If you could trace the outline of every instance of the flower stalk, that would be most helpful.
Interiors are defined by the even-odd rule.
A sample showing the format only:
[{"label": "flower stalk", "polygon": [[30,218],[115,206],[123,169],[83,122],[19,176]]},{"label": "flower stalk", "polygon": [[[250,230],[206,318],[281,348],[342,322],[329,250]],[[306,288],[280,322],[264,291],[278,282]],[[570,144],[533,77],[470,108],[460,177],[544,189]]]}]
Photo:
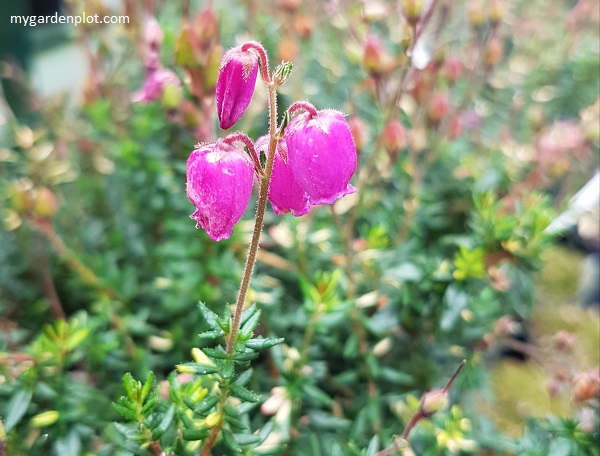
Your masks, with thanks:
[{"label": "flower stalk", "polygon": [[393,442],[391,446],[375,454],[375,456],[389,456],[408,447],[408,438],[411,431],[422,419],[431,417],[438,411],[444,408],[448,402],[448,392],[454,381],[466,364],[466,360],[463,359],[443,389],[430,391],[426,393],[422,396],[418,411],[412,416],[405,428],[401,436],[397,437]]},{"label": "flower stalk", "polygon": [[250,138],[245,134],[241,132],[236,132],[229,135],[222,140],[225,142],[232,145],[236,142],[241,142],[247,147],[249,155],[253,162],[258,172],[262,175],[265,173],[261,165],[260,160],[256,152],[254,144]]},{"label": "flower stalk", "polygon": [[239,330],[240,322],[254,266],[256,261],[256,257],[259,246],[267,203],[268,190],[273,167],[275,152],[277,144],[277,127],[276,123],[277,113],[276,88],[273,84],[269,83],[267,86],[269,94],[268,104],[269,116],[269,134],[270,138],[266,164],[263,176],[262,176],[253,232],[247,255],[242,278],[236,301],[235,308],[233,312],[230,330],[227,340],[226,353],[232,355]]},{"label": "flower stalk", "polygon": [[[215,242],[229,238],[233,228],[245,211],[249,202],[255,175],[261,181],[252,235],[235,304],[228,325],[219,324],[225,331],[225,344],[223,356],[223,375],[219,383],[220,392],[209,425],[211,429],[199,456],[208,456],[220,435],[231,442],[232,430],[225,426],[231,423],[225,416],[228,401],[235,388],[231,382],[237,353],[244,352],[248,347],[238,343],[241,322],[259,247],[267,202],[271,201],[274,211],[278,215],[289,212],[298,217],[309,211],[312,205],[332,204],[339,198],[357,190],[348,183],[356,170],[357,154],[350,130],[343,113],[329,109],[319,110],[306,101],[294,103],[278,126],[277,117],[277,87],[285,83],[292,69],[292,63],[282,62],[270,75],[266,51],[258,42],[252,41],[229,50],[223,57],[215,92],[219,122],[222,129],[229,129],[242,117],[251,100],[258,71],[267,88],[269,125],[268,134],[254,142],[242,132],[235,132],[213,143],[198,144],[188,159],[186,194],[197,210],[190,216]],[[290,121],[290,116],[301,110],[306,112]],[[256,151],[266,154],[265,165]],[[234,143],[242,143],[249,157],[243,155],[240,145]]]},{"label": "flower stalk", "polygon": [[[247,254],[241,282],[232,316],[226,343],[226,354],[232,357],[240,327],[241,318],[254,267],[259,246],[267,203],[269,185],[272,172],[277,141],[277,119],[276,85],[268,82],[267,87],[269,94],[268,102],[269,118],[269,143],[266,166],[261,176],[261,182],[253,232]],[[209,456],[214,445],[222,429],[224,422],[223,418],[212,428],[210,434],[202,448],[199,456]],[[228,388],[222,388],[217,409],[222,417],[225,403],[229,396]]]},{"label": "flower stalk", "polygon": [[268,59],[265,50],[259,42],[253,41],[249,41],[244,43],[241,48],[243,52],[251,50],[255,51],[258,57],[261,77],[266,85],[270,85],[272,81],[269,69]]}]

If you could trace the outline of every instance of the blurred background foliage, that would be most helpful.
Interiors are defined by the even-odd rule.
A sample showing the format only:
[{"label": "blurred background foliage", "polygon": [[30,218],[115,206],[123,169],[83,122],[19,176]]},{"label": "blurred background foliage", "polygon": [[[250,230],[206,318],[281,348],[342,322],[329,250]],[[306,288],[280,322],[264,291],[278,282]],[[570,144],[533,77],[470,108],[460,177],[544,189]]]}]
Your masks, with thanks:
[{"label": "blurred background foliage", "polygon": [[[451,454],[598,455],[598,308],[582,300],[583,255],[563,245],[546,229],[598,167],[599,123],[598,5],[593,1],[468,1],[320,1],[110,2],[69,0],[60,7],[65,14],[128,14],[130,24],[18,30],[3,30],[29,42],[18,49],[34,48],[47,40],[75,46],[81,57],[64,62],[65,72],[86,69],[75,95],[41,95],[17,63],[23,53],[2,60],[2,108],[0,112],[0,383],[0,454],[112,455],[145,454],[197,454],[204,436],[185,434],[190,419],[210,428],[210,407],[199,411],[207,390],[206,376],[174,372],[175,366],[190,359],[191,349],[209,344],[197,334],[212,329],[198,302],[219,316],[234,301],[252,225],[253,206],[228,241],[214,243],[188,219],[193,207],[185,196],[185,162],[195,143],[217,138],[213,85],[223,51],[248,39],[261,41],[274,65],[284,59],[294,62],[293,74],[278,95],[281,110],[297,99],[347,112],[361,161],[353,182],[360,192],[298,218],[268,214],[249,300],[262,311],[255,335],[286,338],[283,344],[261,352],[244,382],[260,399],[258,405],[238,408],[248,429],[264,428],[253,441],[223,439],[213,454],[232,454],[240,444],[248,454],[372,455],[389,446],[416,410],[421,393],[442,386],[463,357],[469,362],[452,389],[452,407],[417,426],[403,454],[434,455]],[[176,73],[182,84],[164,89],[154,102],[133,104],[131,94],[144,85],[144,22],[154,15],[163,30],[162,65]],[[266,92],[259,84],[249,109],[236,127],[255,139],[267,132]],[[135,413],[127,426],[111,404],[123,395],[122,377],[130,371],[124,385]],[[578,234],[587,248],[598,250],[598,232],[589,228]]]}]

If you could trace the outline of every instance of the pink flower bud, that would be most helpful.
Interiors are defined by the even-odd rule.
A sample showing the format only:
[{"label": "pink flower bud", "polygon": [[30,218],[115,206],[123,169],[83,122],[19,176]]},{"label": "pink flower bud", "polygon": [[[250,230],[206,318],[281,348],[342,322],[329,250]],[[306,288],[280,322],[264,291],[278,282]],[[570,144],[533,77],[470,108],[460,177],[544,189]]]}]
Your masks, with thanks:
[{"label": "pink flower bud", "polygon": [[254,167],[249,157],[243,151],[219,139],[217,142],[203,145],[193,151],[190,156],[187,163],[187,196],[196,207],[196,211],[190,217],[197,222],[197,226],[202,227],[214,241],[220,241],[231,237],[233,227],[243,215],[249,203],[253,184]]},{"label": "pink flower bud", "polygon": [[216,94],[217,110],[221,129],[227,129],[234,125],[242,116],[249,104],[252,98],[258,73],[258,57],[251,51],[242,51],[241,45],[227,51],[223,58],[215,90]]},{"label": "pink flower bud", "polygon": [[327,204],[332,204],[339,198],[358,190],[348,183],[356,170],[357,160],[357,154],[349,126],[342,113],[332,110],[321,110],[315,114],[303,113],[291,121],[285,131],[285,139],[288,150],[288,162],[297,181],[308,195],[312,205]]},{"label": "pink flower bud", "polygon": [[458,138],[463,132],[464,128],[462,116],[458,115],[452,117],[449,123],[447,135],[449,139],[454,140]]},{"label": "pink flower bud", "polygon": [[397,155],[398,151],[406,147],[408,142],[406,130],[403,124],[398,119],[392,119],[385,127],[382,133],[382,143],[384,148],[394,159]]},{"label": "pink flower bud", "polygon": [[35,204],[33,210],[36,215],[42,217],[50,217],[56,213],[58,206],[56,198],[53,192],[49,188],[45,187],[38,188],[37,194],[35,198]]},{"label": "pink flower bud", "polygon": [[423,416],[427,418],[431,416],[442,409],[446,408],[449,402],[448,394],[446,390],[434,390],[424,394],[421,399],[420,406],[420,410]]},{"label": "pink flower bud", "polygon": [[486,48],[484,50],[484,62],[487,67],[492,67],[500,63],[504,55],[504,45],[502,40],[497,37],[493,37],[488,43]]},{"label": "pink flower bud", "polygon": [[366,144],[368,140],[368,132],[367,127],[362,119],[358,117],[354,116],[348,122],[354,143],[359,152]]},{"label": "pink flower bud", "polygon": [[445,92],[435,92],[432,97],[429,103],[428,108],[428,113],[430,121],[435,124],[439,123],[448,113],[450,107],[448,94]]},{"label": "pink flower bud", "polygon": [[[282,139],[278,141],[268,193],[268,198],[276,215],[281,215],[290,212],[297,217],[304,215],[310,210],[309,198],[294,176],[290,167],[285,160],[287,156],[287,147],[285,141]],[[256,142],[255,147],[257,152],[263,151],[267,154],[269,143],[269,136],[262,136]]]},{"label": "pink flower bud", "polygon": [[456,82],[461,76],[463,71],[463,65],[460,59],[455,56],[451,56],[446,59],[444,63],[444,73],[448,80],[452,83]]},{"label": "pink flower bud", "polygon": [[368,71],[375,74],[379,74],[383,72],[384,49],[383,44],[377,36],[373,35],[368,35],[366,39],[363,51],[363,64]]},{"label": "pink flower bud", "polygon": [[145,23],[142,38],[142,49],[145,67],[149,69],[157,69],[160,65],[160,50],[163,39],[163,33],[156,19],[150,16]]},{"label": "pink flower bud", "polygon": [[148,71],[144,85],[141,89],[133,93],[131,99],[133,102],[148,103],[152,101],[160,100],[163,96],[163,92],[167,86],[172,86],[175,91],[178,92],[180,87],[180,81],[174,72],[170,70],[162,68],[157,69],[152,69]]}]

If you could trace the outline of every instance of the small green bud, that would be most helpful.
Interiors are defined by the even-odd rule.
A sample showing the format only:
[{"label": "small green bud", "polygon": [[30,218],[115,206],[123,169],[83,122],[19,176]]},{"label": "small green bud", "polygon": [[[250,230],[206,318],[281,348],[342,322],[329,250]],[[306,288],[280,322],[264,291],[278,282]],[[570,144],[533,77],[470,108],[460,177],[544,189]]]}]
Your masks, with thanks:
[{"label": "small green bud", "polygon": [[482,26],[485,21],[485,15],[484,8],[482,0],[470,0],[467,7],[468,14],[468,18],[470,23],[473,27],[478,28]]},{"label": "small green bud", "polygon": [[177,84],[169,83],[165,85],[162,95],[162,103],[165,108],[169,109],[173,109],[177,108],[181,104],[183,97],[181,87]]},{"label": "small green bud", "polygon": [[218,424],[222,419],[222,416],[220,412],[213,412],[207,416],[205,420],[205,424],[207,428],[212,428]]},{"label": "small green bud", "polygon": [[502,6],[498,0],[492,0],[488,8],[488,18],[492,26],[496,26],[502,21],[504,14]]},{"label": "small green bud", "polygon": [[213,361],[200,349],[195,347],[191,350],[192,357],[197,363],[210,366],[214,366],[214,365]]},{"label": "small green bud", "polygon": [[31,425],[34,427],[45,427],[50,426],[58,421],[60,417],[60,413],[55,410],[51,410],[40,413],[31,418]]},{"label": "small green bud", "polygon": [[419,20],[423,11],[424,4],[422,0],[402,0],[402,10],[407,20],[411,24],[416,24]]},{"label": "small green bud", "polygon": [[197,66],[197,64],[191,43],[190,34],[190,27],[189,23],[184,23],[181,28],[175,42],[175,63],[180,66],[191,68]]},{"label": "small green bud", "polygon": [[208,57],[206,66],[204,68],[204,74],[203,87],[206,91],[211,93],[214,92],[216,84],[218,79],[219,71],[223,54],[223,48],[219,45],[215,45],[212,50]]},{"label": "small green bud", "polygon": [[284,84],[287,80],[291,73],[293,66],[294,65],[290,62],[283,61],[276,69],[273,75],[273,80],[274,84],[278,86]]}]

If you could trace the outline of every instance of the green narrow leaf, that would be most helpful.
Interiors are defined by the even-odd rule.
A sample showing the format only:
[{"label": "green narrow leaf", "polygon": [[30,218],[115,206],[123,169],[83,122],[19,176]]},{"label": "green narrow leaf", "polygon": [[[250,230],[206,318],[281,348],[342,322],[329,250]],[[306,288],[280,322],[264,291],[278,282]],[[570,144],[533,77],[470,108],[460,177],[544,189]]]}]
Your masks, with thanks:
[{"label": "green narrow leaf", "polygon": [[243,350],[245,351],[241,351],[235,352],[233,356],[234,360],[239,361],[248,361],[257,358],[259,355],[259,353],[255,351],[251,350]]},{"label": "green narrow leaf", "polygon": [[227,404],[223,407],[225,421],[227,422],[232,429],[237,430],[243,430],[247,428],[241,419],[241,414],[237,407]]},{"label": "green narrow leaf", "polygon": [[377,423],[380,419],[381,411],[380,409],[381,405],[380,400],[376,397],[369,397],[365,410],[366,410],[366,416],[370,424]]},{"label": "green narrow leaf", "polygon": [[380,449],[379,435],[375,435],[371,440],[368,447],[366,452],[366,456],[372,456],[376,454]]},{"label": "green narrow leaf", "polygon": [[167,429],[172,423],[174,418],[175,408],[175,404],[172,404],[167,411],[159,425],[152,432],[152,440],[158,440],[164,434]]},{"label": "green narrow leaf", "polygon": [[136,382],[131,373],[127,372],[123,377],[123,384],[127,395],[131,402],[137,403]]},{"label": "green narrow leaf", "polygon": [[57,333],[52,325],[48,324],[47,324],[43,326],[43,331],[48,338],[52,341],[57,343],[60,339]]},{"label": "green narrow leaf", "polygon": [[89,328],[82,328],[77,330],[68,337],[65,344],[68,350],[72,350],[79,345],[86,339],[89,334]]},{"label": "green narrow leaf", "polygon": [[241,327],[239,335],[242,337],[247,338],[251,337],[254,330],[258,324],[260,319],[261,312],[258,310],[253,313]]},{"label": "green narrow leaf", "polygon": [[209,341],[211,341],[220,337],[224,334],[222,330],[220,329],[213,329],[215,330],[206,331],[199,334],[199,338]]},{"label": "green narrow leaf", "polygon": [[115,403],[113,401],[112,405],[113,409],[127,420],[132,421],[137,421],[137,413],[129,408],[121,404]]},{"label": "green narrow leaf", "polygon": [[194,441],[201,440],[205,438],[209,435],[209,431],[206,429],[182,429],[181,432],[183,439],[189,441]]},{"label": "green narrow leaf", "polygon": [[145,401],[153,385],[154,379],[155,378],[154,374],[151,370],[149,373],[142,389],[141,396],[141,402]]},{"label": "green narrow leaf", "polygon": [[230,416],[235,418],[239,418],[241,415],[238,409],[234,406],[229,404],[225,404],[223,408],[225,415]]},{"label": "green narrow leaf", "polygon": [[378,377],[381,369],[379,363],[375,357],[372,352],[368,352],[365,358],[366,364],[371,372],[372,372],[373,376]]},{"label": "green narrow leaf", "polygon": [[382,378],[394,384],[406,386],[414,384],[414,380],[412,376],[408,374],[404,373],[388,367],[382,367],[378,378]]},{"label": "green narrow leaf", "polygon": [[205,348],[202,350],[207,356],[211,358],[222,359],[227,359],[228,357],[227,353],[226,353],[222,347],[219,347],[214,349],[210,348]]},{"label": "green narrow leaf", "polygon": [[264,169],[266,166],[267,159],[267,155],[265,151],[261,150],[259,153],[259,160],[262,168]]},{"label": "green narrow leaf", "polygon": [[261,350],[273,347],[282,343],[286,339],[282,338],[275,339],[253,338],[255,339],[250,339],[245,342],[245,346],[250,349],[255,350]]},{"label": "green narrow leaf", "polygon": [[187,362],[189,363],[184,363],[177,365],[177,371],[184,373],[190,373],[198,375],[205,375],[215,373],[219,371],[219,367],[212,365],[200,364],[192,362]]},{"label": "green narrow leaf", "polygon": [[194,400],[187,396],[183,396],[182,398],[183,402],[190,410],[194,410],[196,403]]},{"label": "green narrow leaf", "polygon": [[199,402],[193,409],[195,413],[202,415],[216,405],[219,399],[218,396],[209,396]]},{"label": "green narrow leaf", "polygon": [[305,384],[302,389],[304,393],[308,396],[308,398],[312,399],[327,407],[331,407],[334,401],[332,400],[330,396],[317,387],[309,384]]},{"label": "green narrow leaf", "polygon": [[258,309],[255,304],[253,304],[243,310],[240,323],[241,326],[245,324],[249,319],[253,317],[258,310]]},{"label": "green narrow leaf", "polygon": [[234,383],[229,386],[231,392],[233,396],[235,396],[244,401],[254,403],[258,402],[261,398],[256,394],[243,386],[238,384]]},{"label": "green narrow leaf", "polygon": [[55,454],[64,455],[77,455],[81,454],[81,449],[82,445],[80,436],[78,432],[74,430],[70,430],[68,434],[63,437],[56,440],[53,445]]},{"label": "green narrow leaf", "polygon": [[154,394],[146,403],[143,407],[142,406],[141,412],[143,416],[147,416],[155,408],[159,401],[158,394]]},{"label": "green narrow leaf", "polygon": [[237,378],[234,383],[240,386],[246,386],[246,384],[250,381],[253,371],[253,369],[249,368],[241,373]]},{"label": "green narrow leaf", "polygon": [[135,429],[132,429],[121,423],[117,422],[114,422],[112,423],[116,430],[126,438],[130,440],[135,441],[138,436],[141,432]]},{"label": "green narrow leaf", "polygon": [[237,441],[236,441],[232,431],[225,427],[222,430],[223,441],[226,447],[232,452],[240,455],[243,451]]},{"label": "green narrow leaf", "polygon": [[200,302],[198,306],[201,314],[205,323],[208,325],[211,330],[218,330],[218,326],[217,322],[218,318],[217,314],[209,309],[203,302]]},{"label": "green narrow leaf", "polygon": [[224,379],[229,379],[233,377],[234,373],[234,363],[229,360],[228,360],[224,363],[221,374]]},{"label": "green narrow leaf", "polygon": [[198,428],[195,423],[191,416],[186,413],[185,411],[181,410],[179,410],[177,415],[179,419],[183,422],[184,428],[189,429],[194,429],[194,430]]},{"label": "green narrow leaf", "polygon": [[358,347],[358,339],[355,333],[352,333],[347,339],[344,345],[343,354],[344,358],[351,359],[356,358],[359,352]]},{"label": "green narrow leaf", "polygon": [[235,438],[238,443],[242,446],[255,445],[261,442],[261,436],[257,434],[235,434]]},{"label": "green narrow leaf", "polygon": [[19,422],[28,409],[32,396],[32,391],[24,389],[16,392],[12,397],[7,407],[6,418],[4,422],[5,431],[7,432]]},{"label": "green narrow leaf", "polygon": [[228,415],[224,416],[225,421],[229,424],[230,428],[236,431],[240,431],[247,430],[247,427],[241,419],[235,418]]},{"label": "green narrow leaf", "polygon": [[[278,137],[279,139],[283,139],[285,130],[289,124],[290,122],[290,118],[289,111],[287,110],[283,113],[282,119],[278,133]],[[290,69],[290,74],[291,72],[291,67]],[[288,75],[289,77],[289,72]]]},{"label": "green narrow leaf", "polygon": [[262,426],[263,427],[258,430],[258,436],[259,434],[261,440],[258,442],[260,443],[264,442],[266,440],[273,430],[275,426],[275,419],[273,418],[270,420]]},{"label": "green narrow leaf", "polygon": [[228,333],[229,333],[229,328],[230,322],[229,318],[228,318],[224,316],[223,318],[217,318],[216,322],[218,326],[223,332]]},{"label": "green narrow leaf", "polygon": [[320,442],[316,434],[311,434],[309,438],[310,442],[310,446],[311,450],[310,454],[316,456],[321,456],[322,454],[320,444]]}]

